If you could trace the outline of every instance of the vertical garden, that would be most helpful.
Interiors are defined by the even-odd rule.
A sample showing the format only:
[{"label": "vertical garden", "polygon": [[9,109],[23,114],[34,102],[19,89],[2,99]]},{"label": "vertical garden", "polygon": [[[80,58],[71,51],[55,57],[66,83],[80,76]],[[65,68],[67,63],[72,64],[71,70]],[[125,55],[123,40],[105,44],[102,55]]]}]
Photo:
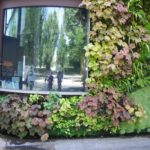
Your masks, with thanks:
[{"label": "vertical garden", "polygon": [[150,15],[149,8],[150,2],[143,0],[125,0],[121,1],[117,0],[83,0],[81,6],[89,10],[90,24],[89,43],[85,48],[85,50],[89,72],[89,76],[86,82],[87,94],[83,96],[77,97],[64,98],[57,94],[50,93],[48,96],[33,94],[35,95],[1,95],[0,102],[0,131],[6,133],[24,138],[29,136],[32,137],[40,136],[43,141],[48,139],[50,137],[79,137],[96,136],[118,134],[150,132],[150,113],[149,109],[150,105],[150,36]]}]

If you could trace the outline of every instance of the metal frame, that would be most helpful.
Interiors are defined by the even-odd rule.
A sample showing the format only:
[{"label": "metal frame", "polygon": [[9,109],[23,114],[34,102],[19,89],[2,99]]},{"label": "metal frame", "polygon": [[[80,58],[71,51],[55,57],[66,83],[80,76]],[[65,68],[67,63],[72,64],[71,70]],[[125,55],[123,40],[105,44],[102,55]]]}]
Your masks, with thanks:
[{"label": "metal frame", "polygon": [[63,96],[79,96],[84,95],[82,96],[86,95],[87,92],[61,92],[57,91],[59,92],[55,91],[57,92],[53,91],[41,91],[27,90],[18,90],[4,89],[0,88],[0,94],[1,92],[4,93],[13,93],[28,94],[37,94],[48,95],[50,93],[54,94],[57,93]]}]

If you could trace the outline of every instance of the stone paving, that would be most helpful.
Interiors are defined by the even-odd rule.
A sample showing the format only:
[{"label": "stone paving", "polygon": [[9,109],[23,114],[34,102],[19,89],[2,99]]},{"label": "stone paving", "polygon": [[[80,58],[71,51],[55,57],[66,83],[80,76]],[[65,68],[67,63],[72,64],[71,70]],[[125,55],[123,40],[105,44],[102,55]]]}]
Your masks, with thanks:
[{"label": "stone paving", "polygon": [[48,142],[42,142],[38,140],[19,140],[15,138],[12,138],[0,135],[0,150],[150,150],[150,136],[132,137],[104,138],[95,138],[89,139],[91,138],[83,139],[73,139],[55,140],[55,139],[47,141]]}]

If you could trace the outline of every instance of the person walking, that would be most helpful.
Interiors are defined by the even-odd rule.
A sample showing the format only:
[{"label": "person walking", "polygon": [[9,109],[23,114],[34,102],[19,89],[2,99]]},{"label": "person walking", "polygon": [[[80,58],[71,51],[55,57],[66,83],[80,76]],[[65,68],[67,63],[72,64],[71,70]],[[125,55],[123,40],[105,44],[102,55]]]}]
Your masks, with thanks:
[{"label": "person walking", "polygon": [[52,90],[53,82],[54,78],[52,74],[51,72],[48,78],[48,90]]},{"label": "person walking", "polygon": [[62,87],[62,83],[63,75],[61,71],[60,70],[57,74],[57,81],[58,87],[58,91],[61,91]]}]

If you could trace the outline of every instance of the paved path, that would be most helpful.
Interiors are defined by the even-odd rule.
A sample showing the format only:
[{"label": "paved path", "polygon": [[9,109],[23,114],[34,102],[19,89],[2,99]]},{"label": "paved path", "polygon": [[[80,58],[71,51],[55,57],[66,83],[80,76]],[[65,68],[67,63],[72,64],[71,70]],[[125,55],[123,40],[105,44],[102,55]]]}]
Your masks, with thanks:
[{"label": "paved path", "polygon": [[9,139],[5,137],[1,136],[3,138],[0,138],[0,150],[150,150],[150,136],[141,137],[137,137],[119,138],[106,138],[88,139],[84,139],[64,140],[50,140],[44,143],[36,140],[25,140]]}]

